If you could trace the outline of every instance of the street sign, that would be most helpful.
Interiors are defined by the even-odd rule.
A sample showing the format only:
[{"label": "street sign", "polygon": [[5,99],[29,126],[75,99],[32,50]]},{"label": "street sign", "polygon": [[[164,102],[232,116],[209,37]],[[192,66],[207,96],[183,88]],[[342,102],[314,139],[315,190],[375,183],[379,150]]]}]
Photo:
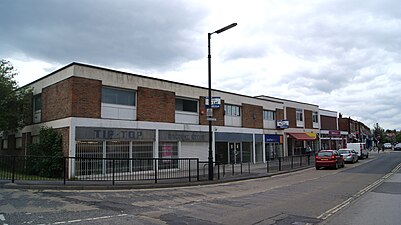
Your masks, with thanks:
[{"label": "street sign", "polygon": [[216,118],[209,118],[211,117],[207,118],[208,121],[216,121]]},{"label": "street sign", "polygon": [[[212,102],[211,108],[220,108],[221,102],[221,97],[212,97],[212,99],[211,104]],[[205,97],[205,106],[208,107],[209,105],[209,98],[207,97]]]}]

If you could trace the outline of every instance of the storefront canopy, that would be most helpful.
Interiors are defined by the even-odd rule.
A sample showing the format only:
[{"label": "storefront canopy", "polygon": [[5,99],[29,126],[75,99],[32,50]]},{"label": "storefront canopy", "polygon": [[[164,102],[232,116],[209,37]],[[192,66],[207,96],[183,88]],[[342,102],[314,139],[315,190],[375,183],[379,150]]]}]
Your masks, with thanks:
[{"label": "storefront canopy", "polygon": [[306,133],[286,133],[289,135],[293,138],[297,140],[309,141],[316,140],[316,136],[313,136]]}]

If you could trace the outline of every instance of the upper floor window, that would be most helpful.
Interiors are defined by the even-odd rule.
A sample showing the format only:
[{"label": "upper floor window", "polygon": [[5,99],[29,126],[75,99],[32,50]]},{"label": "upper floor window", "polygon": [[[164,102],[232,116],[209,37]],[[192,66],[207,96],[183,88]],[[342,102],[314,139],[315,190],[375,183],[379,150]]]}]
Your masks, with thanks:
[{"label": "upper floor window", "polygon": [[38,95],[33,96],[33,123],[40,123],[41,121],[41,94],[36,94]]},{"label": "upper floor window", "polygon": [[175,104],[176,103],[175,109],[178,111],[193,112],[198,112],[198,101],[194,100],[186,99],[176,98]]},{"label": "upper floor window", "polygon": [[296,120],[299,121],[303,121],[303,110],[301,109],[296,109]]},{"label": "upper floor window", "polygon": [[41,110],[41,94],[38,94],[33,97],[34,99],[33,98],[34,108],[34,112],[37,112]]},{"label": "upper floor window", "polygon": [[318,123],[318,112],[313,112],[312,115],[312,119],[313,123]]},{"label": "upper floor window", "polygon": [[264,120],[275,120],[276,118],[275,111],[270,111],[267,110],[263,111],[263,116]]},{"label": "upper floor window", "polygon": [[224,105],[225,115],[228,116],[234,116],[239,117],[241,115],[240,112],[240,106],[230,105],[226,104]]},{"label": "upper floor window", "polygon": [[102,102],[105,103],[123,105],[131,106],[135,106],[135,91],[131,90],[121,89],[112,88],[108,87],[103,87],[102,90]]}]

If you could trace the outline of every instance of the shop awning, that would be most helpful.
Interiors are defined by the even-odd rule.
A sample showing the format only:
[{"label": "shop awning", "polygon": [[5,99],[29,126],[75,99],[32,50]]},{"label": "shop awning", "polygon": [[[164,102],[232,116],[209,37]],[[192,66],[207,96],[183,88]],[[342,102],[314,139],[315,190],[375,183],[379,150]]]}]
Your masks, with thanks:
[{"label": "shop awning", "polygon": [[314,137],[311,135],[306,134],[308,133],[286,133],[289,135],[293,138],[297,140],[301,140],[308,141],[316,140],[316,136]]}]

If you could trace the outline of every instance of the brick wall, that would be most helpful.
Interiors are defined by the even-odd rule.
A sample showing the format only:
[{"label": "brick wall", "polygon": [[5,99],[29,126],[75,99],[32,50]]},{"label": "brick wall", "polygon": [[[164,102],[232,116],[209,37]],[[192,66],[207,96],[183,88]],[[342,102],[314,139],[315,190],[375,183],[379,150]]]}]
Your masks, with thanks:
[{"label": "brick wall", "polygon": [[296,119],[296,109],[291,107],[287,107],[286,109],[287,119],[289,122],[289,127],[292,128],[297,128]]},{"label": "brick wall", "polygon": [[31,92],[24,96],[23,109],[23,121],[25,125],[29,125],[33,124],[33,93]]},{"label": "brick wall", "polygon": [[63,156],[68,157],[69,155],[69,127],[65,127],[63,128],[59,128],[55,129],[60,135],[61,133],[62,139],[62,148]]},{"label": "brick wall", "polygon": [[42,122],[45,122],[54,120],[73,116],[75,117],[100,118],[101,112],[101,81],[76,77],[71,77],[67,79],[50,86],[43,88],[41,97],[42,99]]},{"label": "brick wall", "polygon": [[284,120],[284,109],[276,109],[276,120]]},{"label": "brick wall", "polygon": [[337,130],[337,126],[336,117],[333,117],[321,115],[320,117],[321,129],[324,130]]},{"label": "brick wall", "polygon": [[307,129],[313,129],[312,111],[308,110],[304,110],[304,116],[305,120],[304,123],[304,127]]},{"label": "brick wall", "polygon": [[101,101],[102,83],[100,80],[96,80],[76,77],[72,77],[72,97],[71,95],[72,101],[72,113],[71,111],[73,117],[100,118],[101,116]]},{"label": "brick wall", "polygon": [[263,107],[261,106],[246,104],[242,104],[242,127],[251,128],[256,128],[263,129]]},{"label": "brick wall", "polygon": [[[213,111],[213,118],[216,118],[216,121],[213,121],[212,124],[216,126],[224,126],[225,123],[224,118],[224,100],[221,100],[221,104],[220,108],[214,108]],[[202,125],[208,125],[207,116],[207,110],[205,106],[205,97],[201,96],[199,99],[199,124]]]},{"label": "brick wall", "polygon": [[138,98],[137,96],[138,101],[137,108],[137,120],[141,121],[166,122],[173,123],[175,122],[175,93],[173,92],[165,91],[161,90],[142,87],[138,87],[138,92],[137,90]]},{"label": "brick wall", "polygon": [[348,118],[339,118],[339,130],[343,131],[347,131],[347,132],[349,131],[348,127],[349,129],[348,124]]}]

